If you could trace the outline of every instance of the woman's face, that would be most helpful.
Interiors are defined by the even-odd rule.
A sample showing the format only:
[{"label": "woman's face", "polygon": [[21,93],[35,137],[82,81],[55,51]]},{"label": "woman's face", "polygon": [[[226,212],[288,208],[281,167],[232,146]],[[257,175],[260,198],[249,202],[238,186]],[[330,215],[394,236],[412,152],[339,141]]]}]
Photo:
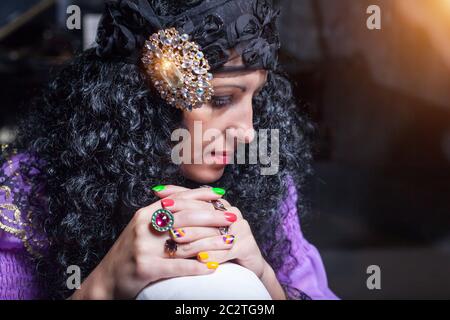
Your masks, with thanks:
[{"label": "woman's face", "polygon": [[[189,179],[201,183],[211,183],[220,179],[223,174],[226,165],[232,161],[238,143],[250,143],[254,137],[252,99],[266,84],[268,71],[264,70],[251,70],[220,73],[215,73],[212,82],[214,93],[212,100],[200,108],[184,112],[184,125],[190,134],[191,164],[181,164],[182,174]],[[231,66],[242,65],[242,59],[239,57],[226,63],[225,66]]]}]

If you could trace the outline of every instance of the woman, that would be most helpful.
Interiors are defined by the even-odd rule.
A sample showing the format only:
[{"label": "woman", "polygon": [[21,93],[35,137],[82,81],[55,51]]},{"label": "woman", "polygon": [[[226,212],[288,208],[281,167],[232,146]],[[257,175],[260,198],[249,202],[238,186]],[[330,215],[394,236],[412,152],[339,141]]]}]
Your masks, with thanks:
[{"label": "woman", "polygon": [[[0,193],[1,213],[0,298],[17,298],[128,299],[136,297],[143,288],[162,279],[211,274],[224,262],[231,261],[251,271],[258,277],[273,299],[334,299],[334,294],[328,289],[324,268],[317,250],[304,239],[300,229],[297,209],[305,211],[304,201],[297,202],[297,191],[310,173],[311,154],[307,138],[310,126],[303,116],[299,116],[293,99],[290,85],[279,69],[276,56],[279,44],[275,21],[277,14],[268,1],[206,0],[177,1],[161,0],[108,1],[98,30],[97,47],[81,54],[61,70],[33,111],[21,124],[17,144],[21,152],[5,146]],[[277,129],[279,133],[279,162],[275,173],[262,175],[263,164],[232,164],[233,155],[254,140],[257,129]],[[175,162],[172,134],[176,129],[185,129],[194,139],[182,141],[180,157],[204,160]],[[70,290],[67,285],[68,266],[80,267],[83,281],[79,290]],[[207,130],[215,130],[215,139],[208,139]],[[209,188],[205,184],[224,187]]]}]

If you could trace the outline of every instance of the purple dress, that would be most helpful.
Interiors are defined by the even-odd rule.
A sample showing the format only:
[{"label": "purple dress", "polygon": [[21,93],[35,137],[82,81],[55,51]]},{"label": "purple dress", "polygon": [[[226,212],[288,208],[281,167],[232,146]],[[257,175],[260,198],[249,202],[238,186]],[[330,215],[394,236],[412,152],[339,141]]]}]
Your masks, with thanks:
[{"label": "purple dress", "polygon": [[[31,156],[25,153],[18,153],[12,152],[5,163],[0,163],[0,300],[7,299],[38,299],[46,297],[46,293],[42,291],[40,286],[35,276],[34,266],[29,256],[40,254],[46,245],[45,240],[33,228],[30,219],[33,209],[27,200],[30,196],[31,186],[27,178],[23,177],[18,170],[21,165],[25,165],[31,161]],[[288,283],[300,292],[304,292],[312,299],[338,299],[328,287],[326,273],[318,250],[304,238],[301,230],[296,208],[297,194],[295,186],[290,182],[288,196],[282,204],[280,209],[288,211],[284,225],[284,230],[292,243],[292,251],[295,257],[286,258],[285,266],[295,264],[293,270],[283,267],[275,271],[281,284]],[[37,174],[38,170],[31,170],[30,174]]]}]

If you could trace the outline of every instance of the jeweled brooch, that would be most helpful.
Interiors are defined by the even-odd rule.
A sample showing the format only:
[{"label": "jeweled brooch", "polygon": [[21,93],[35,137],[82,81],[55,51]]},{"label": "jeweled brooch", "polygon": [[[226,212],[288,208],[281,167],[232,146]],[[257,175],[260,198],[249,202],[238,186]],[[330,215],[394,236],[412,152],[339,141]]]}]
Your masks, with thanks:
[{"label": "jeweled brooch", "polygon": [[213,90],[211,82],[213,78],[208,61],[196,43],[189,41],[189,35],[185,34],[180,35],[178,31],[174,28],[169,28],[158,32],[151,35],[149,40],[145,41],[142,60],[145,69],[151,80],[163,99],[164,99],[171,105],[183,110],[190,110],[201,107],[205,103],[209,102],[213,94]]}]

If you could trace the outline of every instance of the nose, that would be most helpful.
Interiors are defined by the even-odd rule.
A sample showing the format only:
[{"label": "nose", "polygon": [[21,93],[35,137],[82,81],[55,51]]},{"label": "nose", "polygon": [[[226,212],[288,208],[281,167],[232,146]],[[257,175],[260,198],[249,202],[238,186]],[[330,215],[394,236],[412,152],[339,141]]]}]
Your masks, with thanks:
[{"label": "nose", "polygon": [[229,120],[227,132],[240,143],[244,143],[246,144],[250,143],[254,140],[255,136],[255,132],[253,122],[253,114],[252,97],[250,96],[240,103],[232,108],[232,114]]}]

